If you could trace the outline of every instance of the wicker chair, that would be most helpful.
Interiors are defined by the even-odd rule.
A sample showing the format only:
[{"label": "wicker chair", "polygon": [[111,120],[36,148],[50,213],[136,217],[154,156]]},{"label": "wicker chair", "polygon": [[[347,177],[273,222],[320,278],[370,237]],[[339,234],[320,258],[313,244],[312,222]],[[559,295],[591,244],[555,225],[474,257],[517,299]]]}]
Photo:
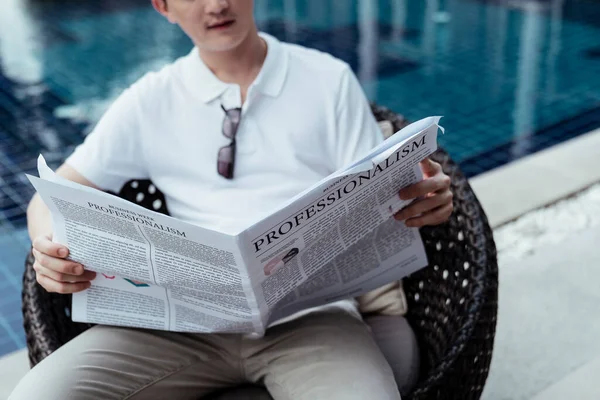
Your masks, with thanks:
[{"label": "wicker chair", "polygon": [[[430,265],[404,279],[404,286],[409,302],[408,319],[415,331],[421,352],[421,371],[419,381],[407,398],[412,400],[433,399],[446,399],[467,400],[480,398],[487,377],[492,355],[496,324],[498,271],[495,246],[492,233],[485,214],[467,180],[446,152],[440,149],[431,157],[443,165],[444,172],[451,177],[455,211],[448,222],[439,226],[421,228]],[[70,296],[47,293],[36,281],[32,266],[33,258],[30,253],[26,260],[23,281],[22,306],[30,363],[32,367],[65,343],[90,327],[88,324],[73,323],[70,319]],[[396,131],[406,125],[406,120],[385,108],[372,104],[372,110],[378,121],[388,120]],[[139,181],[139,186],[134,190],[127,184],[118,196],[135,201],[135,195],[140,191],[147,193],[150,181]],[[158,189],[153,195],[146,195],[141,205],[150,208],[153,201],[159,197],[162,201],[160,212],[167,212],[164,198]]]}]

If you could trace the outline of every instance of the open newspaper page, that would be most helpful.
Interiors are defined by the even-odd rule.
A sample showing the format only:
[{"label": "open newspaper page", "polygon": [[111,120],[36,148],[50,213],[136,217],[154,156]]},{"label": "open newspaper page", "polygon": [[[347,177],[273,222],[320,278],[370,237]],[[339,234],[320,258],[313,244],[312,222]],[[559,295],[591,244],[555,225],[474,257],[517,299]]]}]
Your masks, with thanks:
[{"label": "open newspaper page", "polygon": [[245,260],[261,312],[265,317],[264,323],[268,326],[296,312],[346,298],[352,298],[403,277],[427,265],[427,258],[418,229],[406,227],[404,223],[394,219],[392,215],[411,202],[399,200],[398,192],[402,188],[419,181],[423,178],[419,163],[437,149],[438,117],[430,117],[407,127],[390,138],[366,157],[307,190],[274,214],[243,232],[240,236]]},{"label": "open newspaper page", "polygon": [[69,258],[84,265],[88,269],[98,273],[90,289],[73,295],[72,316],[73,321],[187,332],[259,332],[264,330],[235,237],[209,230],[154,212],[112,195],[67,181],[54,174],[40,157],[39,168],[42,179],[28,176],[52,214],[54,241],[65,245],[71,250]]}]

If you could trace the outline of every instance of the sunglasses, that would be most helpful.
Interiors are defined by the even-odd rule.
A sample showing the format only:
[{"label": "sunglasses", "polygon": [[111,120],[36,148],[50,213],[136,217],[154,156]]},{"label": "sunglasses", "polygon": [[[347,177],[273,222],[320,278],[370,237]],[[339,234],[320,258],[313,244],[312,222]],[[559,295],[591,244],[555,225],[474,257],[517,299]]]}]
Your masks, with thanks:
[{"label": "sunglasses", "polygon": [[219,149],[217,161],[217,170],[220,175],[227,179],[232,179],[234,173],[236,146],[236,136],[241,118],[241,108],[225,109],[222,104],[221,107],[225,114],[222,127],[222,134],[231,141],[228,145],[224,146]]}]

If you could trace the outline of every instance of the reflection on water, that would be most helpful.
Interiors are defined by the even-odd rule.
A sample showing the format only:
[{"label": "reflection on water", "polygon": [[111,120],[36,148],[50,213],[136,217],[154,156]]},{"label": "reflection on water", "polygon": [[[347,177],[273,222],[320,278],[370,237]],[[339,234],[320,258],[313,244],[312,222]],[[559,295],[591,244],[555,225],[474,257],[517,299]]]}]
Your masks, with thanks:
[{"label": "reflection on water", "polygon": [[522,26],[518,70],[516,89],[515,97],[516,97],[514,112],[514,144],[511,152],[514,158],[526,155],[531,144],[530,139],[535,129],[535,109],[539,83],[539,69],[540,47],[542,43],[543,30],[542,17],[538,11],[539,4],[530,2],[523,6],[525,16]]},{"label": "reflection on water", "polygon": [[[477,156],[501,147],[507,149],[505,162],[541,148],[538,134],[546,128],[594,109],[600,102],[600,67],[594,58],[584,56],[600,46],[600,24],[583,15],[600,15],[600,4],[559,0],[536,1],[504,2],[469,0],[255,0],[255,14],[260,27],[281,39],[326,51],[348,62],[356,72],[370,99],[386,105],[413,120],[432,114],[443,115],[448,134],[441,138],[442,143],[456,159],[467,164]],[[0,21],[0,79],[6,81],[0,94],[0,135],[27,139],[30,143],[23,151],[32,154],[40,149],[56,152],[79,141],[122,90],[149,70],[156,70],[190,50],[192,44],[177,28],[164,21],[145,0],[115,0],[99,2],[23,0],[4,0]],[[492,157],[467,173],[476,173],[499,165]],[[18,164],[18,160],[4,150],[3,155]],[[552,138],[545,141],[552,144],[561,138]]]},{"label": "reflection on water", "polygon": [[392,5],[391,22],[393,27],[390,39],[395,42],[400,43],[403,39],[403,35],[406,29],[407,9],[406,0],[393,0]]},{"label": "reflection on water", "polygon": [[[559,56],[562,49],[561,32],[563,17],[564,0],[553,0],[551,9],[550,22],[549,48],[546,61],[546,69],[550,71],[556,71]],[[557,86],[556,73],[551,73],[546,80],[546,95],[551,97],[557,95]]]},{"label": "reflection on water", "polygon": [[25,3],[20,0],[2,0],[2,10],[0,13],[0,57],[2,72],[9,78],[19,82],[28,83],[40,83],[43,73],[43,65],[41,61],[38,57],[41,49],[40,36],[37,30],[36,23],[25,7]]},{"label": "reflection on water", "polygon": [[[377,2],[370,0],[359,0],[359,34],[358,51],[359,65],[357,75],[360,81],[365,82],[375,82],[377,77],[377,62],[378,56],[377,52],[378,34],[378,27],[377,14],[378,6]],[[368,97],[373,98],[375,87],[371,87],[366,89]]]}]

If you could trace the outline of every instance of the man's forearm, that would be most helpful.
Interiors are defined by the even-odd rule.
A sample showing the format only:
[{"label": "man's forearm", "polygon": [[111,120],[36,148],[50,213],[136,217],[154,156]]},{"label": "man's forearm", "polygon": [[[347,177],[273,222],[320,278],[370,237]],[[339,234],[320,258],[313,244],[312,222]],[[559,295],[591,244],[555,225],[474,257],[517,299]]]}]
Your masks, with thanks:
[{"label": "man's forearm", "polygon": [[[42,200],[40,196],[36,193],[30,202],[27,211],[27,219],[29,235],[32,241],[41,235],[48,236],[53,233],[51,215],[49,210]],[[88,180],[76,170],[67,164],[63,164],[56,170],[56,174],[64,178],[83,185],[98,189],[98,187]]]},{"label": "man's forearm", "polygon": [[31,241],[42,235],[52,235],[52,224],[51,215],[49,210],[42,200],[40,196],[36,193],[29,204],[27,211],[27,222],[28,230]]}]

